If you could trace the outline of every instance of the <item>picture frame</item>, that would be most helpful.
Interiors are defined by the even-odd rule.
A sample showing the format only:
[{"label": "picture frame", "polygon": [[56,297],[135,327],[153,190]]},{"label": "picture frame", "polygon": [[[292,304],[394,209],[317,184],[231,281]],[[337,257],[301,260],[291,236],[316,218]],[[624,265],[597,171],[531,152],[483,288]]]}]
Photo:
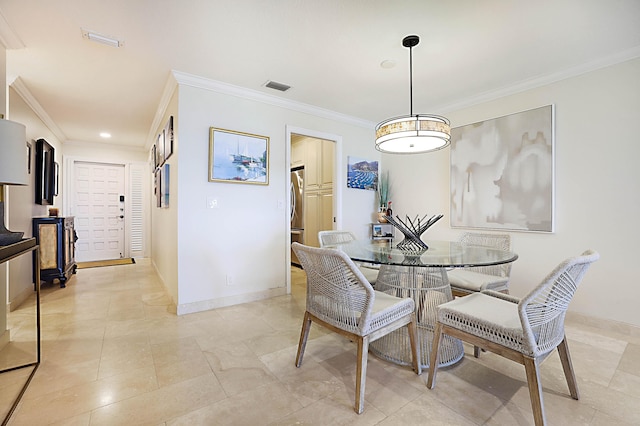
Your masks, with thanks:
[{"label": "picture frame", "polygon": [[158,166],[157,149],[156,144],[154,144],[151,149],[151,154],[152,170],[154,173]]},{"label": "picture frame", "polygon": [[165,163],[162,167],[160,182],[160,188],[161,188],[160,192],[161,196],[160,207],[163,208],[169,208],[169,198],[170,176],[170,165]]},{"label": "picture frame", "polygon": [[219,128],[210,127],[209,142],[209,182],[240,183],[262,185],[269,185],[269,137]]},{"label": "picture frame", "polygon": [[370,190],[376,191],[378,182],[378,173],[379,165],[378,161],[371,161],[351,156],[348,156],[347,167],[347,188]]},{"label": "picture frame", "polygon": [[380,225],[374,224],[372,227],[372,236],[375,237],[382,237],[383,235],[382,229],[382,225]]},{"label": "picture frame", "polygon": [[173,123],[173,116],[170,116],[165,126],[164,131],[164,161],[166,161],[173,153],[174,136]]},{"label": "picture frame", "polygon": [[54,203],[55,187],[55,149],[44,139],[38,139],[36,142],[36,155],[35,170],[36,174],[35,185],[35,200],[36,204],[45,205],[51,205]]},{"label": "picture frame", "polygon": [[534,232],[554,232],[555,186],[555,117],[553,104],[454,128],[452,132],[450,155],[451,164],[450,175],[450,218],[452,227],[474,228]]},{"label": "picture frame", "polygon": [[161,183],[162,175],[161,168],[157,168],[154,172],[154,193],[156,200],[156,207],[161,209],[162,205],[162,188]]},{"label": "picture frame", "polygon": [[164,129],[158,134],[156,144],[156,153],[157,163],[156,167],[160,167],[164,164],[165,158],[165,138]]}]

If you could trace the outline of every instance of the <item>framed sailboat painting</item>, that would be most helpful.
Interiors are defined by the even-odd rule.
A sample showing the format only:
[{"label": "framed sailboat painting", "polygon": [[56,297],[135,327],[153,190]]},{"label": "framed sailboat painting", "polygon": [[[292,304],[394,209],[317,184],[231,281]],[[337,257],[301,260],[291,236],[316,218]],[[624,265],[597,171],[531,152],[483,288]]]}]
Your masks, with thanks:
[{"label": "framed sailboat painting", "polygon": [[221,182],[269,185],[269,137],[211,127],[209,138],[209,182]]}]

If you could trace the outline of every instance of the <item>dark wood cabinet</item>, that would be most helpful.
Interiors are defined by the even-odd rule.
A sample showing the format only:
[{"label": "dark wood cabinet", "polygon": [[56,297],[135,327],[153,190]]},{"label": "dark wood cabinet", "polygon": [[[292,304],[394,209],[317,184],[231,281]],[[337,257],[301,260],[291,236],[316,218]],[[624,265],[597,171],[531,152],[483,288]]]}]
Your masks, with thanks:
[{"label": "dark wood cabinet", "polygon": [[40,278],[42,281],[51,282],[55,279],[59,280],[61,289],[66,286],[66,281],[70,278],[71,274],[75,274],[77,267],[75,260],[75,243],[77,239],[74,227],[74,217],[43,217],[39,218],[33,218],[33,236],[35,237],[40,248]]}]

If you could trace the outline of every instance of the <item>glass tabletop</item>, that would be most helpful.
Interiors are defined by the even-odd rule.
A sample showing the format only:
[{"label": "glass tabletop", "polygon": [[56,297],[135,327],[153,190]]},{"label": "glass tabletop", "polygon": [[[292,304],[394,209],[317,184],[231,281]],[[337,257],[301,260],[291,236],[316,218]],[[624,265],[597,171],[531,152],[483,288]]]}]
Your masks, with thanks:
[{"label": "glass tabletop", "polygon": [[464,245],[458,242],[440,241],[427,241],[429,248],[425,250],[413,251],[397,249],[395,243],[376,241],[356,240],[351,242],[328,246],[345,252],[352,260],[376,264],[406,266],[429,267],[468,267],[497,265],[515,261],[519,257],[515,253],[487,247]]}]

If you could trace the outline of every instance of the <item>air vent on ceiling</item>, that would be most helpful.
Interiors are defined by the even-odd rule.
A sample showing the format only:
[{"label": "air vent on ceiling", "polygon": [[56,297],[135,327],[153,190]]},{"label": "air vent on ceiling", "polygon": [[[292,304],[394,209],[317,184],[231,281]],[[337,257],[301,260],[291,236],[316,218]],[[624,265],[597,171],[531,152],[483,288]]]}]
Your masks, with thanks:
[{"label": "air vent on ceiling", "polygon": [[268,81],[265,85],[265,87],[266,87],[280,91],[284,92],[290,89],[292,87],[291,86],[284,84],[272,81]]}]

